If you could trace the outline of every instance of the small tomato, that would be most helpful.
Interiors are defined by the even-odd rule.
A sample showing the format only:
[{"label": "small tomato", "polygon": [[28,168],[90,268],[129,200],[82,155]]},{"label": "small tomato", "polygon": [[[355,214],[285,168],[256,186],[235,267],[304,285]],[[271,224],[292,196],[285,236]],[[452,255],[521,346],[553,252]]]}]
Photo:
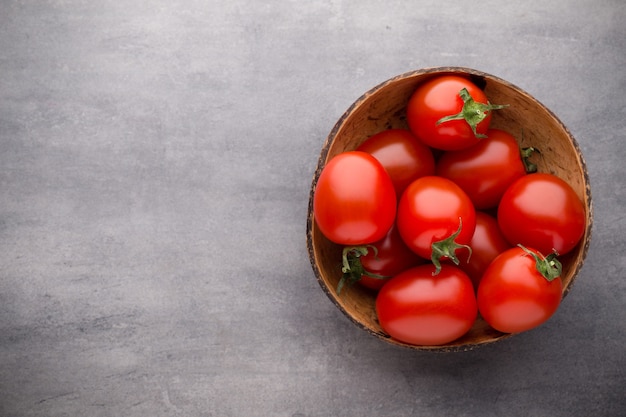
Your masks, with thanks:
[{"label": "small tomato", "polygon": [[475,210],[468,196],[453,182],[445,178],[434,176],[420,177],[409,185],[403,194],[399,202],[397,212],[397,225],[401,236],[408,247],[422,257],[432,260],[433,264],[439,265],[441,259],[449,259],[458,264],[456,252],[459,248],[467,246],[474,232],[476,224],[476,217]]},{"label": "small tomato", "polygon": [[314,218],[320,230],[329,240],[342,245],[358,245],[371,243],[383,238],[394,223],[396,212],[397,202],[393,184],[388,174],[378,160],[368,153],[357,151],[349,151],[337,155],[328,162],[319,175],[314,193],[313,204]]},{"label": "small tomato", "polygon": [[431,149],[419,141],[410,131],[403,129],[388,129],[370,137],[356,149],[369,153],[375,157],[385,167],[391,178],[395,188],[398,199],[404,190],[411,182],[420,177],[435,174],[435,161]]},{"label": "small tomato", "polygon": [[479,312],[486,322],[496,330],[506,333],[516,333],[532,329],[547,321],[558,310],[562,297],[561,266],[554,254],[545,257],[534,249],[519,247],[514,247],[499,255],[488,267],[479,284],[477,295]]},{"label": "small tomato", "polygon": [[542,253],[550,253],[555,251],[560,255],[570,252],[578,243],[584,234],[585,226],[585,210],[582,202],[570,185],[555,175],[544,173],[534,173],[522,177],[515,181],[505,192],[499,204],[497,217],[499,226],[506,239],[513,245],[519,244],[536,249]]},{"label": "small tomato", "polygon": [[455,266],[444,264],[437,276],[433,276],[434,267],[431,263],[412,268],[394,277],[381,288],[376,299],[376,309],[381,328],[395,340],[414,345],[440,345],[454,341],[469,331],[477,317],[477,305],[472,283],[465,273]]},{"label": "small tomato", "polygon": [[429,80],[420,85],[412,95],[407,105],[407,120],[410,129],[420,141],[427,145],[439,150],[456,150],[463,149],[478,143],[480,139],[484,137],[490,125],[492,111],[503,107],[502,105],[490,105],[484,92],[467,77],[456,75],[442,75]]}]

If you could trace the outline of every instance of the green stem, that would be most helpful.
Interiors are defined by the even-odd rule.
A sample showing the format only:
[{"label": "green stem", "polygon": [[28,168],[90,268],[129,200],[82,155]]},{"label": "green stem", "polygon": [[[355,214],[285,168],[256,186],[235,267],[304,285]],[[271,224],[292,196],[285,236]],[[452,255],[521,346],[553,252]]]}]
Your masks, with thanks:
[{"label": "green stem", "polygon": [[562,264],[557,260],[558,253],[554,252],[549,255],[545,257],[530,250],[520,244],[516,245],[526,252],[526,253],[534,258],[537,271],[549,282],[553,281],[555,279],[560,277],[562,273]]},{"label": "green stem", "polygon": [[524,162],[525,169],[527,173],[532,173],[537,172],[537,165],[529,161],[530,155],[531,157],[534,152],[540,153],[541,152],[537,149],[533,147],[528,147],[524,148],[521,148],[520,151],[523,164]]},{"label": "green stem", "polygon": [[363,266],[361,262],[360,257],[368,255],[369,251],[368,248],[371,248],[374,252],[374,256],[377,256],[378,252],[377,247],[370,245],[363,246],[348,246],[343,249],[342,258],[342,272],[343,274],[337,286],[336,291],[339,295],[344,285],[351,285],[360,280],[363,275],[375,279],[379,279],[383,280],[391,278],[390,277],[377,274],[367,271]]},{"label": "green stem", "polygon": [[466,88],[459,91],[459,95],[463,101],[464,105],[460,113],[443,117],[435,123],[438,125],[453,120],[465,120],[472,130],[476,138],[486,138],[486,135],[476,133],[477,125],[485,119],[490,111],[508,107],[508,105],[485,104],[474,100],[471,96]]},{"label": "green stem", "polygon": [[455,265],[459,265],[460,261],[456,255],[456,250],[460,248],[465,248],[469,250],[468,263],[472,253],[472,248],[468,245],[456,243],[455,240],[461,232],[462,228],[462,218],[459,216],[459,227],[452,235],[445,239],[432,243],[431,247],[432,251],[431,260],[436,269],[432,276],[439,274],[441,270],[441,265],[440,260],[443,258],[449,258]]}]

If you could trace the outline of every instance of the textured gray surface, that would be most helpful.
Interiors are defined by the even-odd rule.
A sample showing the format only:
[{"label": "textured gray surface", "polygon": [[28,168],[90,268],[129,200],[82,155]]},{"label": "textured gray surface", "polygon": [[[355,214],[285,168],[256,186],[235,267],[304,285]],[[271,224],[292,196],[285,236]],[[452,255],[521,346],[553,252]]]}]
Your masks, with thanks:
[{"label": "textured gray surface", "polygon": [[[626,163],[626,4],[621,0],[491,1],[471,2],[409,1],[116,1],[53,0],[38,2],[2,1],[0,9],[0,415],[5,416],[479,416],[615,416],[626,415],[624,333]],[[310,181],[323,140],[344,110],[365,91],[392,76],[418,68],[445,65],[468,66],[502,77],[531,93],[559,116],[578,140],[588,163],[595,205],[594,239],[585,266],[557,314],[542,328],[472,352],[449,354],[420,353],[389,346],[353,326],[328,300],[314,279],[305,248],[305,219]]]}]

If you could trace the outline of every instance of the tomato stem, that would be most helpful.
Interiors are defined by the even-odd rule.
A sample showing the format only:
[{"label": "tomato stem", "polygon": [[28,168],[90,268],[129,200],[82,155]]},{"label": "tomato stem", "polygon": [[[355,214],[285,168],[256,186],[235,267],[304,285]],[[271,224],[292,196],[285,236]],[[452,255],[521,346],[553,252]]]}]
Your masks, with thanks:
[{"label": "tomato stem", "polygon": [[560,277],[562,273],[562,265],[557,258],[558,254],[556,251],[552,253],[545,257],[541,253],[538,254],[528,249],[519,243],[517,246],[526,252],[526,253],[534,258],[537,271],[549,282],[553,281],[555,279]]},{"label": "tomato stem", "polygon": [[343,249],[342,258],[342,277],[338,283],[336,290],[338,295],[346,284],[351,285],[360,280],[363,275],[375,279],[389,279],[390,277],[377,274],[367,271],[363,266],[360,260],[360,256],[366,256],[369,252],[368,248],[371,248],[374,252],[374,256],[377,256],[378,252],[377,248],[372,245],[367,245],[363,246],[348,246]]},{"label": "tomato stem", "polygon": [[459,265],[460,261],[456,255],[456,250],[460,248],[468,248],[469,254],[467,261],[468,263],[472,253],[470,245],[460,244],[454,241],[459,235],[462,229],[462,218],[459,216],[459,226],[456,232],[447,238],[437,242],[433,242],[431,246],[432,251],[431,260],[436,269],[433,273],[433,276],[437,275],[441,270],[441,265],[440,260],[443,258],[449,258],[455,265]]},{"label": "tomato stem", "polygon": [[483,134],[478,134],[476,130],[478,124],[486,118],[489,111],[501,109],[509,106],[507,105],[485,104],[474,100],[471,96],[466,88],[460,90],[459,95],[463,101],[464,105],[460,113],[443,117],[436,122],[437,125],[454,120],[465,120],[472,130],[476,138],[486,138],[487,136]]},{"label": "tomato stem", "polygon": [[526,173],[532,173],[537,172],[537,165],[529,161],[530,156],[532,156],[535,152],[539,153],[541,152],[537,149],[533,147],[528,147],[524,148],[521,148],[520,150],[522,161],[523,162],[525,167]]}]

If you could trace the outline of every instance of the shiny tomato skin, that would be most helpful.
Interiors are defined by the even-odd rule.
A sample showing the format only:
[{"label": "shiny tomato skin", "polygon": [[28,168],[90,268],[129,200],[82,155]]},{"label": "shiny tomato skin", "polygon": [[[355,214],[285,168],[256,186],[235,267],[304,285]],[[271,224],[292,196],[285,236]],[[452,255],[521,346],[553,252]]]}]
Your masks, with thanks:
[{"label": "shiny tomato skin", "polygon": [[[383,239],[372,244],[378,251],[368,250],[368,254],[360,257],[361,264],[366,271],[381,276],[389,277],[390,278],[412,267],[425,263],[427,261],[420,257],[408,248],[402,239],[395,224]],[[383,279],[373,278],[363,274],[358,282],[365,287],[375,290],[379,290],[389,279]]]},{"label": "shiny tomato skin", "polygon": [[436,176],[429,176],[419,178],[409,185],[400,199],[397,210],[397,223],[401,236],[408,247],[423,258],[432,259],[432,243],[451,237],[462,225],[460,233],[455,240],[458,244],[468,245],[475,230],[476,220],[475,210],[469,198],[458,186],[448,179]]},{"label": "shiny tomato skin", "polygon": [[357,150],[370,153],[384,166],[393,181],[398,199],[406,187],[414,180],[420,177],[435,174],[435,161],[431,149],[422,143],[409,131],[405,129],[388,129],[370,137],[357,148]]},{"label": "shiny tomato skin", "polygon": [[499,255],[512,247],[501,233],[496,218],[484,212],[476,211],[476,227],[469,245],[472,248],[471,257],[468,250],[459,250],[459,266],[470,278],[476,290],[484,273],[489,265]]},{"label": "shiny tomato skin", "polygon": [[507,188],[516,180],[526,174],[525,166],[521,156],[519,145],[514,137],[505,131],[490,128],[487,132],[487,137],[469,148],[458,151],[445,152],[437,162],[436,174],[451,180],[461,187],[471,199],[476,209],[486,209],[496,207]]},{"label": "shiny tomato skin", "polygon": [[545,254],[549,254],[555,251],[560,255],[570,252],[577,244],[583,236],[585,228],[585,210],[583,204],[571,186],[555,175],[544,173],[534,173],[521,177],[512,184],[504,194],[498,207],[498,221],[500,229],[507,240],[513,245],[520,244],[527,247],[532,247]]},{"label": "shiny tomato skin", "polygon": [[337,155],[328,162],[320,174],[315,188],[313,206],[315,220],[320,230],[329,240],[342,245],[356,245],[372,243],[381,239],[385,236],[395,221],[397,201],[393,184],[388,174],[378,160],[368,153],[356,151],[349,151]]},{"label": "shiny tomato skin", "polygon": [[[442,75],[426,81],[417,88],[410,98],[407,107],[407,121],[410,129],[421,142],[436,149],[447,150],[456,150],[463,149],[478,143],[480,139],[476,137],[468,123],[464,120],[454,120],[436,125],[437,121],[444,117],[460,113],[464,104],[459,92],[465,87],[473,99],[478,102],[487,104],[488,100],[484,92],[469,79],[459,75]],[[477,135],[486,134],[491,120],[491,111],[476,127]]]},{"label": "shiny tomato skin", "polygon": [[[488,267],[479,284],[477,295],[478,306],[480,314],[491,327],[504,333],[517,333],[529,330],[543,324],[555,313],[559,306],[562,298],[562,281],[560,277],[549,282],[537,271],[534,258],[519,247],[514,247],[500,254]],[[538,254],[533,248],[528,249]]]},{"label": "shiny tomato skin", "polygon": [[477,305],[472,283],[465,273],[455,266],[444,264],[438,275],[433,276],[434,268],[433,264],[425,264],[407,270],[393,278],[382,287],[376,298],[376,309],[380,325],[385,332],[398,341],[415,345],[440,345],[454,341],[469,331],[477,317]]}]

